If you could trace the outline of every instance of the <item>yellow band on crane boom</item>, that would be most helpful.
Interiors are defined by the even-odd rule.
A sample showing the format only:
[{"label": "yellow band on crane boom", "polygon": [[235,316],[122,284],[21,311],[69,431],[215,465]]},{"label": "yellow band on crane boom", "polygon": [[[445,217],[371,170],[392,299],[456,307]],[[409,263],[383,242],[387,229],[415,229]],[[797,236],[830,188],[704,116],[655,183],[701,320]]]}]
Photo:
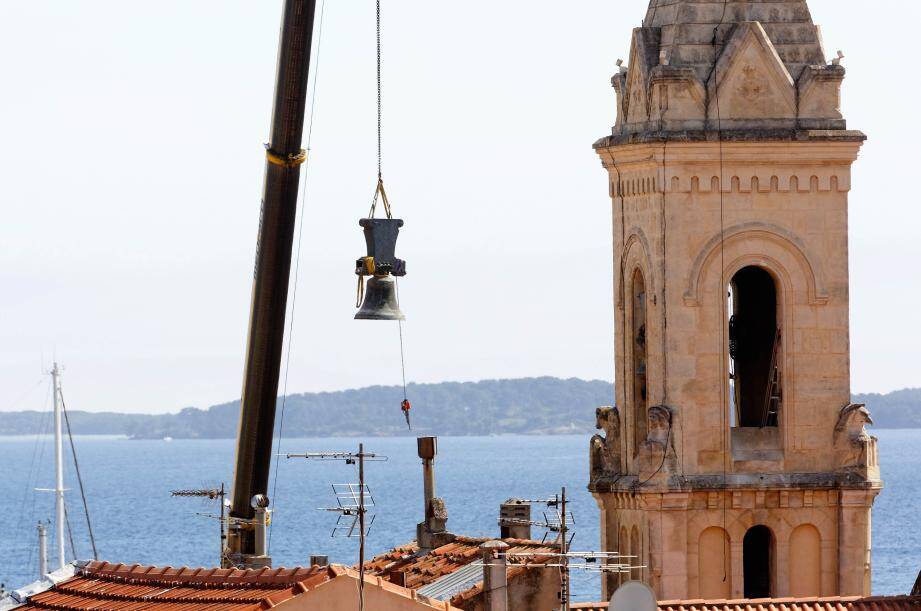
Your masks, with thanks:
[{"label": "yellow band on crane boom", "polygon": [[288,168],[294,168],[299,166],[307,160],[307,154],[306,150],[302,149],[298,153],[285,156],[280,155],[274,152],[266,144],[266,156],[268,161],[272,164]]}]

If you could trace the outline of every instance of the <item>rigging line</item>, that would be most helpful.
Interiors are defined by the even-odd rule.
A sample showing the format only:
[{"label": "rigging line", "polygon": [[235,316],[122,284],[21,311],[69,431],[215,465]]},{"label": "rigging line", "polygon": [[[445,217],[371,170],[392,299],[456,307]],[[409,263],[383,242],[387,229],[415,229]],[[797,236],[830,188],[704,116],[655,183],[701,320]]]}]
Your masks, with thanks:
[{"label": "rigging line", "polygon": [[667,338],[668,326],[667,305],[668,301],[666,268],[667,264],[667,219],[666,215],[667,183],[667,148],[669,141],[667,134],[663,145],[661,203],[662,251],[662,274],[661,278],[663,303],[662,304],[662,348],[663,352],[662,361],[663,366],[662,379],[662,397],[661,404],[668,405],[668,351]]},{"label": "rigging line", "polygon": [[75,546],[71,524],[69,518],[69,511],[68,513],[66,504],[65,503],[64,510],[65,524],[70,545],[72,557],[75,561],[77,558],[77,554]]},{"label": "rigging line", "polygon": [[[40,415],[34,441],[29,469],[27,473],[26,486],[20,507],[19,518],[16,531],[19,532],[26,517],[25,510],[30,494],[37,483],[33,484],[33,477],[37,477],[38,470],[36,466],[36,462],[39,452],[39,448],[45,448],[40,442],[48,424],[48,417],[51,411],[45,410]],[[46,393],[44,404],[47,409],[48,398],[50,394],[50,382],[49,387]],[[34,494],[33,496],[33,510],[34,508]]]},{"label": "rigging line", "polygon": [[75,470],[79,486],[88,530],[88,534],[93,552],[93,559],[98,561],[98,555],[87,502],[84,486],[75,448],[65,400],[64,401],[63,391],[59,390],[59,394],[61,398],[62,408],[63,413],[73,457]]},{"label": "rigging line", "polygon": [[[16,532],[21,532],[24,521],[27,517],[30,521],[34,518],[38,495],[34,494],[34,488],[38,483],[38,476],[47,443],[46,435],[51,425],[51,417],[52,411],[49,406],[52,385],[50,379],[44,402],[45,410],[42,415],[36,435],[32,458],[26,484],[26,490],[24,494],[19,522],[17,526]],[[27,566],[31,566],[32,556],[34,546],[28,545],[29,552]],[[30,490],[32,501],[28,514],[24,510],[29,497]]]},{"label": "rigging line", "polygon": [[[282,402],[279,419],[278,437],[276,442],[275,455],[279,454],[283,436],[291,353],[293,341],[293,330],[295,319],[299,272],[304,220],[306,209],[306,200],[308,188],[308,171],[311,160],[311,145],[313,132],[319,74],[321,48],[325,10],[325,0],[321,4],[319,24],[318,25],[316,58],[314,64],[314,75],[306,146],[307,156],[303,166],[303,188],[301,192],[300,217],[298,227],[298,238],[295,256],[294,281],[292,291],[291,310],[289,319],[288,334],[285,362],[285,372],[282,391]],[[272,488],[272,493],[270,499],[274,509],[277,504],[276,497],[280,460],[276,460]],[[269,523],[268,531],[267,554],[271,552],[271,548],[274,520]]]},{"label": "rigging line", "polygon": [[21,395],[17,399],[11,403],[7,405],[6,410],[12,411],[16,407],[30,395],[31,395],[34,390],[44,382],[44,378],[40,378],[34,385],[30,387]]},{"label": "rigging line", "polygon": [[[399,340],[400,349],[401,367],[402,378],[403,396],[405,402],[408,399],[407,395],[406,370],[405,365],[404,344],[402,320],[398,320]],[[394,277],[397,302],[399,305],[399,277]]]}]

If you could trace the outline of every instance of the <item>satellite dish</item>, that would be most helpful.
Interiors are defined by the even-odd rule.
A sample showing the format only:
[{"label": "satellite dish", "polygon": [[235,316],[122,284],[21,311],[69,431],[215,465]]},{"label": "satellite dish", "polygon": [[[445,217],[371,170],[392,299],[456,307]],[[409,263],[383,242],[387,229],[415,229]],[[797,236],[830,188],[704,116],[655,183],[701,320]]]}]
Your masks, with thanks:
[{"label": "satellite dish", "polygon": [[609,602],[609,607],[611,611],[658,611],[658,606],[654,592],[647,585],[639,581],[629,581],[620,586],[614,593]]}]

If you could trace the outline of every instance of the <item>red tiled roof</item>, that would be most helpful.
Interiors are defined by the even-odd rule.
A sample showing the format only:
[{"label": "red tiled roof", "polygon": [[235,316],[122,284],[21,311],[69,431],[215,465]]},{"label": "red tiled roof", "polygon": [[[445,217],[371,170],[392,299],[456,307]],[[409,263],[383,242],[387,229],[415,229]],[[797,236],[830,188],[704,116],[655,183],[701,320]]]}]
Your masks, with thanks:
[{"label": "red tiled roof", "polygon": [[[717,601],[692,600],[688,601],[660,601],[658,605],[659,611],[919,611],[921,607],[921,596],[881,596],[877,597],[839,597],[817,598],[786,598],[751,600]],[[571,605],[572,611],[603,611],[609,608],[608,603],[575,603]]]},{"label": "red tiled roof", "polygon": [[[418,544],[414,542],[377,556],[365,564],[367,574],[379,576],[389,581],[394,581],[393,577],[395,573],[403,573],[405,578],[403,585],[411,589],[418,589],[479,559],[479,545],[494,539],[457,536],[452,542],[421,555]],[[559,551],[556,546],[538,541],[514,539],[502,539],[509,546],[508,553],[532,553],[536,555],[530,564],[543,564],[550,560],[551,556],[541,557],[542,553],[551,554]],[[515,566],[510,568],[508,575],[510,579],[526,570],[525,566]],[[482,587],[477,586],[463,594],[465,599],[469,593],[476,595]]]},{"label": "red tiled roof", "polygon": [[72,578],[58,584],[53,588],[30,597],[28,603],[20,609],[50,609],[74,611],[94,610],[121,611],[251,611],[267,609],[336,577],[338,573],[332,568],[262,569],[256,570],[172,568],[90,562]]}]

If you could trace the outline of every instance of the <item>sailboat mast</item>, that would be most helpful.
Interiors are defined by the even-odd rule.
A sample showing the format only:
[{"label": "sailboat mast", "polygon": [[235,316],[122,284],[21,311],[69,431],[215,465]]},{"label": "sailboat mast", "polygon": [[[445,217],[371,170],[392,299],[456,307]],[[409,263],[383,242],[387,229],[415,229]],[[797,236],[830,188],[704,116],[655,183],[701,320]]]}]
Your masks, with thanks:
[{"label": "sailboat mast", "polygon": [[55,502],[56,540],[59,563],[59,568],[63,569],[66,563],[64,538],[65,524],[63,455],[62,420],[62,410],[60,398],[60,371],[57,363],[55,362],[52,369],[54,420],[55,470]]},{"label": "sailboat mast", "polygon": [[280,37],[271,134],[268,144],[248,336],[230,513],[231,520],[223,562],[225,566],[264,566],[272,564],[270,558],[257,554],[254,498],[268,493],[276,403],[283,343],[300,169],[306,154],[301,148],[316,0],[285,0]]}]

